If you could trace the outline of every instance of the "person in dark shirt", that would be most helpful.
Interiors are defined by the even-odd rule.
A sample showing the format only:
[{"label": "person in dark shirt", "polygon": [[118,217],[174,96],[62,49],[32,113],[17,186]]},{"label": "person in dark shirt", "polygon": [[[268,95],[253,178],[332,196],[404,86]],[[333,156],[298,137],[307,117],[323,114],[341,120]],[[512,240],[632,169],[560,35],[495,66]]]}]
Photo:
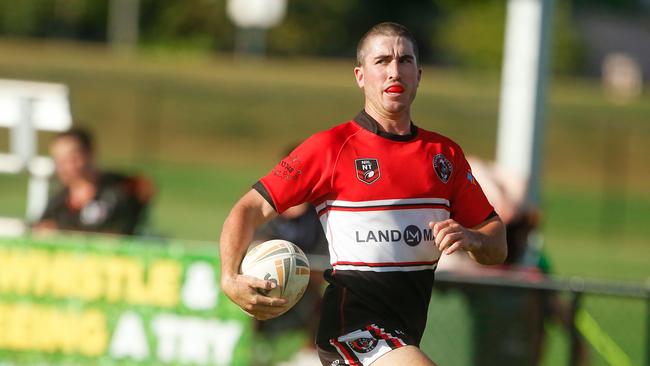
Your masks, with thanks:
[{"label": "person in dark shirt", "polygon": [[134,234],[141,220],[143,213],[153,194],[152,184],[145,178],[128,176],[116,173],[100,171],[95,164],[92,138],[89,133],[81,129],[73,129],[55,137],[50,146],[50,152],[55,162],[57,178],[63,187],[51,197],[41,218],[34,226],[36,231],[59,230],[122,234]]}]

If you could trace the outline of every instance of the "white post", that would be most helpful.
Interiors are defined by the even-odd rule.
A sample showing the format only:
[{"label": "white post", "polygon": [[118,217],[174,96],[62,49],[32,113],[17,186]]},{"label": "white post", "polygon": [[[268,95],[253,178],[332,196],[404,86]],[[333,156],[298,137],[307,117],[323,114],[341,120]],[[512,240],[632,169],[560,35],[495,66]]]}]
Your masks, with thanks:
[{"label": "white post", "polygon": [[[37,156],[38,131],[65,131],[71,126],[72,120],[68,96],[68,88],[62,84],[0,79],[0,128],[5,127],[10,129],[10,151],[7,155],[0,153],[0,173],[18,174],[27,167],[30,173],[27,201],[27,220],[33,221],[39,218],[46,206],[48,193],[48,179],[54,171],[54,164],[50,158]],[[24,225],[14,225],[18,221],[0,217],[0,235],[20,233],[24,231]]]},{"label": "white post", "polygon": [[28,185],[27,206],[26,211],[26,218],[28,222],[35,222],[41,217],[47,205],[49,190],[49,180],[55,169],[55,165],[51,158],[47,157],[35,157],[30,162],[28,168],[30,173],[30,177]]},{"label": "white post", "polygon": [[139,22],[140,0],[110,0],[108,16],[108,36],[109,42],[112,48],[119,51],[125,51],[129,52],[134,50],[137,45],[139,34]]},{"label": "white post", "polygon": [[19,105],[20,103],[18,120],[10,129],[10,152],[21,160],[23,168],[28,163],[30,159],[36,155],[36,132],[33,121],[34,103],[34,99],[25,97],[19,100]]},{"label": "white post", "polygon": [[525,199],[528,204],[535,205],[539,203],[542,135],[544,122],[544,111],[546,99],[547,67],[549,59],[553,0],[508,0],[503,66],[497,148],[497,164],[525,178],[529,182]]}]

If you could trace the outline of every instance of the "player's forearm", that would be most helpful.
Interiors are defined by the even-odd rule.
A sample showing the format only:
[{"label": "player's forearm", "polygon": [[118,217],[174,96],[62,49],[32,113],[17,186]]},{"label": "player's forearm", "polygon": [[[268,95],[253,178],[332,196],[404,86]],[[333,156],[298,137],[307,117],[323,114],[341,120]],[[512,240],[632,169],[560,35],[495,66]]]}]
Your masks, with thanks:
[{"label": "player's forearm", "polygon": [[475,249],[468,251],[470,256],[479,263],[487,265],[501,264],[505,261],[507,254],[507,250],[505,229],[504,225],[500,219],[496,217],[474,230],[478,241],[478,245]]},{"label": "player's forearm", "polygon": [[245,209],[237,206],[232,209],[224,223],[220,240],[221,279],[222,283],[228,280],[234,275],[238,273],[239,265],[253,236],[254,229],[246,218],[248,216]]},{"label": "player's forearm", "polygon": [[236,203],[224,223],[220,240],[221,282],[227,281],[239,272],[239,267],[257,227],[270,218],[272,215],[268,208],[263,207],[264,202],[260,202],[261,197],[255,192],[251,191]]}]

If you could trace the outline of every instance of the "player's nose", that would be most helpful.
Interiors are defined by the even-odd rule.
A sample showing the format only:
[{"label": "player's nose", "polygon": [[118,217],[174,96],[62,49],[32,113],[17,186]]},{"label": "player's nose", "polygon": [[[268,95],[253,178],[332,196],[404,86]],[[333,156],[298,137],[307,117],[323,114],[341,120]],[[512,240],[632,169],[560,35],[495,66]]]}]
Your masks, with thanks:
[{"label": "player's nose", "polygon": [[387,72],[389,79],[394,80],[399,80],[400,78],[400,74],[401,74],[398,60],[394,59],[389,63],[389,64],[387,68]]}]

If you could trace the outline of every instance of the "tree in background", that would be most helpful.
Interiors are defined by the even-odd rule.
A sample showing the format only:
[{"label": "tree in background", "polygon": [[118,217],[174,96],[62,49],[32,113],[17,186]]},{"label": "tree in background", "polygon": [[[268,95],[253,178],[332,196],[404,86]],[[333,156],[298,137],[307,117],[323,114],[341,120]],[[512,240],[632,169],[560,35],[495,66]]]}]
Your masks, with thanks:
[{"label": "tree in background", "polygon": [[[446,51],[444,62],[471,68],[482,69],[499,70],[502,64],[506,15],[506,2],[499,0],[446,0],[441,1],[445,18],[439,28],[439,32],[433,35],[434,41],[441,49]],[[552,49],[551,55],[553,71],[564,73],[576,71],[580,64],[582,51],[581,43],[571,21],[570,3],[565,2],[555,2]]]},{"label": "tree in background", "polygon": [[[298,55],[353,57],[357,38],[372,25],[384,21],[394,21],[407,24],[419,40],[422,61],[448,64],[471,68],[499,70],[501,63],[506,5],[504,0],[414,0],[404,3],[388,0],[289,0],[285,22],[267,32],[268,53],[275,55],[289,56]],[[140,47],[152,47],[175,50],[182,49],[229,52],[234,48],[236,29],[226,14],[226,0],[138,0],[140,4],[139,20]],[[0,1],[0,35],[15,37],[58,38],[107,43],[107,23],[110,0],[23,0],[16,2]],[[649,0],[573,0],[569,1],[555,1],[555,14],[553,34],[553,70],[566,73],[576,71],[582,60],[583,48],[574,26],[572,10],[598,9],[621,14],[642,13],[650,9]]]},{"label": "tree in background", "polygon": [[428,41],[435,28],[436,21],[440,13],[435,1],[427,0],[411,0],[407,4],[389,0],[332,0],[324,1],[302,0],[289,0],[287,17],[281,25],[269,31],[269,47],[271,52],[290,55],[299,54],[353,57],[356,49],[356,43],[363,33],[373,25],[386,20],[406,24],[420,42],[419,45],[421,57],[425,62],[433,60],[432,46]]}]

